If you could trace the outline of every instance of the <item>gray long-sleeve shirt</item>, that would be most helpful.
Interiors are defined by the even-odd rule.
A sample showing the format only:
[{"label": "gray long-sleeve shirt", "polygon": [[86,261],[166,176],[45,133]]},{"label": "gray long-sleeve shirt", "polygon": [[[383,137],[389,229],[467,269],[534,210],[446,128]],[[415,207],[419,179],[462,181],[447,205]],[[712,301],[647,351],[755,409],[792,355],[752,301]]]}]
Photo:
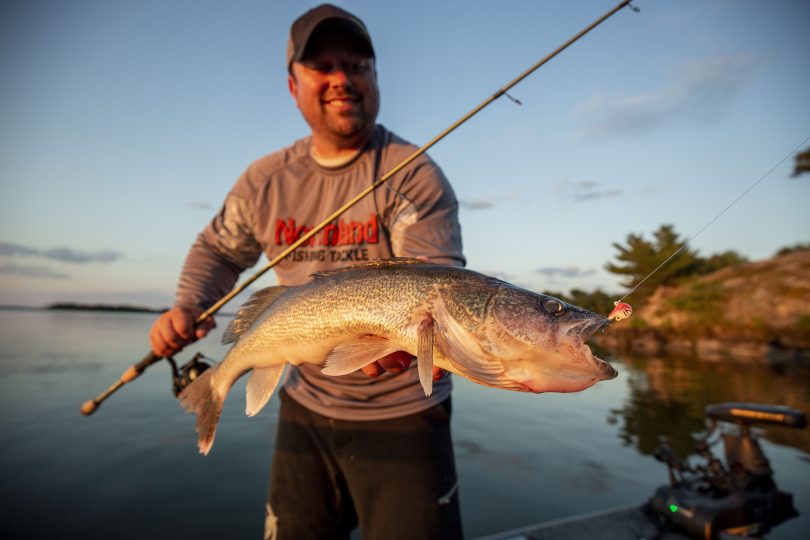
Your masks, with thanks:
[{"label": "gray long-sleeve shirt", "polygon": [[[252,163],[230,191],[221,210],[193,244],[182,270],[175,304],[206,308],[232,289],[241,271],[254,265],[263,252],[271,259],[305,233],[417,149],[378,124],[367,147],[347,165],[332,169],[322,168],[311,158],[309,137]],[[423,154],[275,267],[279,285],[305,284],[312,273],[364,261],[384,258],[425,256],[437,263],[464,265],[456,197],[442,172],[430,158]],[[425,410],[448,397],[452,386],[449,377],[435,383],[431,398],[424,397],[414,365],[402,374],[384,374],[373,379],[359,372],[336,378],[321,374],[319,366],[303,365],[292,369],[284,388],[298,403],[329,417],[354,420],[373,420],[397,417]]]}]

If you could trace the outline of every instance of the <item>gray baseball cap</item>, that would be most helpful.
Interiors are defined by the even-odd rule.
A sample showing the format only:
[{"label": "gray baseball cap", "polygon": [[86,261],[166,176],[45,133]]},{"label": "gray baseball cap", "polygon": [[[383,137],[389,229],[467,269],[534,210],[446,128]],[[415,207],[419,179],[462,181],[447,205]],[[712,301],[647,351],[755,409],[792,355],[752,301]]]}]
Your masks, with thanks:
[{"label": "gray baseball cap", "polygon": [[375,58],[374,50],[368,32],[362,21],[350,13],[336,6],[329,4],[322,4],[308,11],[294,21],[291,27],[287,47],[287,68],[290,69],[292,63],[301,60],[304,56],[308,42],[317,29],[327,23],[330,27],[339,28],[352,34],[359,39],[363,46],[367,48],[370,57]]}]

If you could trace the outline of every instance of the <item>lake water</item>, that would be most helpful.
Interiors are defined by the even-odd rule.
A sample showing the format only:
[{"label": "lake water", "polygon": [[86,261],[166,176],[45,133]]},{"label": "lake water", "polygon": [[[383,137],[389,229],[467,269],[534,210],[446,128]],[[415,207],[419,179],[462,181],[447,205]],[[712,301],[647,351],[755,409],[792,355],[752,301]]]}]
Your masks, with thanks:
[{"label": "lake water", "polygon": [[[157,364],[112,397],[90,418],[79,414],[80,403],[104,390],[129,366],[148,352],[147,333],[154,315],[86,312],[0,311],[0,538],[260,538],[278,404],[275,397],[256,418],[244,417],[244,380],[237,384],[226,403],[214,449],[208,457],[197,455],[193,417],[182,412],[171,392],[168,364]],[[667,440],[676,451],[690,452],[692,436],[704,429],[703,410],[706,404],[725,401],[748,401],[788,405],[810,412],[810,372],[807,368],[773,369],[730,364],[706,364],[685,360],[631,358],[614,361],[620,377],[577,394],[529,395],[480,387],[456,376],[453,425],[465,535],[471,538],[542,521],[644,501],[667,479],[666,467],[650,457],[660,441]],[[768,428],[762,442],[780,488],[792,493],[800,516],[779,526],[768,537],[772,539],[805,539],[810,529],[810,429]],[[221,360],[224,353],[218,333],[191,348]]]}]

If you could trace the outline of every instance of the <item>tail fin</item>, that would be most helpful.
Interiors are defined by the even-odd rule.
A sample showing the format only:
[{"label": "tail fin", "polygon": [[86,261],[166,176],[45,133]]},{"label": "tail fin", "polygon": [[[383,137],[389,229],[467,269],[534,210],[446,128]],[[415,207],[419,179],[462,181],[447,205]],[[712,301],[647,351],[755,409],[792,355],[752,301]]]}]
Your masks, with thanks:
[{"label": "tail fin", "polygon": [[224,402],[224,396],[220,396],[216,389],[213,379],[220,366],[216,366],[207,370],[198,378],[180,393],[179,398],[182,406],[189,412],[193,412],[197,415],[196,424],[196,430],[198,434],[198,446],[201,454],[207,455],[213,444],[217,425],[220,418]]}]

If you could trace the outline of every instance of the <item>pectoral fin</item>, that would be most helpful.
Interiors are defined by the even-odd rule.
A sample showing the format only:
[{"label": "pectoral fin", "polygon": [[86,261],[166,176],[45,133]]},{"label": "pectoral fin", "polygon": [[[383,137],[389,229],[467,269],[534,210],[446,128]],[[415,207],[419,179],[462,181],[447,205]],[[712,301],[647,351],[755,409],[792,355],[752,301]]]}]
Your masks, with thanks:
[{"label": "pectoral fin", "polygon": [[285,364],[280,364],[276,366],[254,369],[247,384],[246,391],[246,416],[253,416],[259,412],[268,402],[279,382],[285,366]]},{"label": "pectoral fin", "polygon": [[339,344],[328,355],[322,373],[331,376],[347,375],[387,355],[401,349],[393,345],[387,339],[377,336],[364,336],[357,339]]},{"label": "pectoral fin", "polygon": [[426,396],[432,395],[432,385],[433,381],[432,377],[434,338],[434,326],[432,316],[428,314],[427,317],[420,322],[417,332],[418,341],[417,348],[417,356],[419,379]]}]

